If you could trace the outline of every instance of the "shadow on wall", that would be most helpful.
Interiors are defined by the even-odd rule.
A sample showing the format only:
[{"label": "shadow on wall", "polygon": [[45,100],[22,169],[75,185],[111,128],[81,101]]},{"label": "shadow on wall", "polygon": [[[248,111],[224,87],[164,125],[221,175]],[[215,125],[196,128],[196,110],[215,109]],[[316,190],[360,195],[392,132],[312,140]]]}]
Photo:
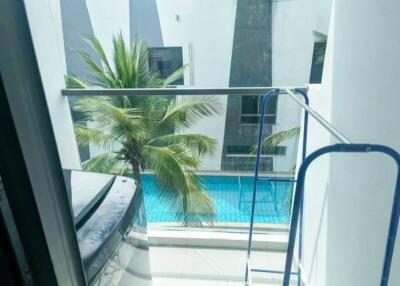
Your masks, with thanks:
[{"label": "shadow on wall", "polygon": [[[95,36],[86,1],[78,0],[60,0],[63,29],[65,55],[67,71],[67,74],[73,74],[85,78],[90,78],[90,74],[89,74],[84,61],[77,51],[78,50],[84,50],[90,54],[100,64],[100,59],[96,53],[94,53],[83,39],[85,37]],[[79,146],[79,150],[81,161],[84,161],[90,158],[89,146]],[[74,123],[82,119],[82,114],[75,111],[71,111],[73,120]],[[70,104],[73,102],[74,98],[69,98]]]},{"label": "shadow on wall", "polygon": [[160,21],[158,12],[156,0],[129,0],[130,18],[130,36],[132,40],[137,36],[139,36],[144,39],[145,39],[149,47],[164,47]]}]

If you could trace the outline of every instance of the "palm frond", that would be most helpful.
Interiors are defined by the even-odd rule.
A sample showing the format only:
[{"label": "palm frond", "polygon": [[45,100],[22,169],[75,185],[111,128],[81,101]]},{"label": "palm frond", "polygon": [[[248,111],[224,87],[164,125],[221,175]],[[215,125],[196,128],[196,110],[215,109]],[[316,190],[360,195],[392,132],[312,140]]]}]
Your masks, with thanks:
[{"label": "palm frond", "polygon": [[293,138],[297,138],[300,134],[300,127],[294,127],[289,129],[278,132],[264,139],[263,143],[264,147],[269,146],[276,146],[280,144]]},{"label": "palm frond", "polygon": [[207,193],[202,190],[205,187],[199,186],[194,190],[187,193],[184,198],[181,194],[176,194],[173,192],[166,193],[167,195],[162,197],[164,202],[169,209],[175,210],[175,216],[177,221],[182,223],[184,226],[197,227],[202,227],[206,225],[213,225],[215,221],[214,205],[212,200]]},{"label": "palm frond", "polygon": [[158,73],[150,70],[148,65],[149,53],[146,43],[139,38],[135,38],[130,46],[126,45],[121,31],[112,39],[113,47],[112,62],[108,59],[102,46],[98,39],[94,37],[86,37],[84,40],[100,58],[100,62],[89,53],[83,50],[76,51],[81,55],[88,67],[89,72],[93,75],[94,80],[87,80],[91,85],[96,86],[112,88],[141,88],[164,87],[183,77],[185,66],[177,70],[165,79],[161,79]]},{"label": "palm frond", "polygon": [[177,146],[158,147],[147,145],[143,147],[143,152],[151,168],[154,170],[161,194],[166,203],[176,211],[176,219],[186,225],[201,225],[204,223],[212,224],[215,218],[212,202],[205,192],[200,178],[192,171],[196,169],[199,163],[194,157],[190,155],[190,150]]},{"label": "palm frond", "polygon": [[84,38],[84,39],[93,49],[99,56],[103,64],[105,69],[105,73],[107,73],[110,78],[114,81],[115,81],[115,76],[112,68],[110,65],[106,55],[102,46],[98,39],[94,37],[86,37],[88,38]]},{"label": "palm frond", "polygon": [[105,149],[108,150],[110,149],[114,141],[111,136],[105,133],[101,130],[96,128],[85,126],[81,124],[75,124],[74,129],[76,138],[79,145],[84,146],[88,146],[89,144],[93,144],[100,147]]},{"label": "palm frond", "polygon": [[64,77],[66,78],[65,79],[66,87],[69,88],[87,88],[90,86],[88,82],[77,77],[72,75],[68,75]]},{"label": "palm frond", "polygon": [[213,96],[196,96],[190,97],[180,97],[176,98],[170,102],[168,106],[164,116],[159,122],[155,129],[156,130],[173,130],[178,131],[189,127],[197,120],[202,118],[216,115],[221,112],[221,104],[217,98]]},{"label": "palm frond", "polygon": [[[121,167],[117,166],[114,169],[115,174],[119,175],[120,176],[128,176],[130,171],[129,168],[129,162],[123,162]],[[118,158],[119,160],[121,159],[119,158]]]},{"label": "palm frond", "polygon": [[193,153],[199,156],[206,154],[211,154],[214,152],[217,145],[217,140],[216,140],[205,135],[199,134],[167,134],[151,139],[147,144],[158,146],[165,146],[172,145],[181,144],[191,149]]},{"label": "palm frond", "polygon": [[82,166],[83,170],[88,171],[103,173],[107,173],[110,174],[115,173],[115,169],[119,162],[118,158],[117,158],[116,154],[112,153],[105,153],[98,156],[92,158],[82,163]]},{"label": "palm frond", "polygon": [[107,98],[99,97],[86,97],[78,100],[75,104],[74,109],[88,114],[90,119],[96,124],[96,128],[100,130],[105,134],[107,134],[113,140],[118,141],[124,138],[133,138],[141,133],[145,125],[145,121],[140,109],[132,108],[120,108],[113,105]]},{"label": "palm frond", "polygon": [[161,87],[166,87],[176,81],[183,78],[185,69],[187,68],[187,65],[184,66],[176,70],[170,75],[168,77],[164,79],[161,85]]},{"label": "palm frond", "polygon": [[128,54],[126,47],[124,39],[123,41],[122,33],[120,33],[116,36],[113,36],[113,61],[116,75],[120,82],[122,87],[126,87],[131,77],[131,59]]},{"label": "palm frond", "polygon": [[149,68],[149,50],[147,46],[146,42],[136,37],[132,43],[130,52],[132,72],[132,87],[141,88],[155,88],[162,87],[164,80],[160,77],[159,73]]},{"label": "palm frond", "polygon": [[[263,145],[263,150],[267,152],[267,151],[271,150],[282,143],[291,139],[296,138],[300,135],[300,127],[294,127],[289,129],[278,132],[269,136],[264,139],[262,143]],[[256,145],[252,147],[251,153],[254,154],[257,152],[257,145]]]},{"label": "palm frond", "polygon": [[[201,156],[214,150],[217,141],[201,134],[181,134],[183,129],[189,127],[198,119],[218,114],[222,108],[217,98],[208,96],[178,98],[154,96],[130,96],[122,95],[111,97],[84,97],[73,101],[73,109],[82,113],[85,117],[83,122],[90,122],[89,127],[81,124],[75,127],[78,142],[85,145],[94,144],[107,150],[116,149],[115,152],[102,154],[84,162],[82,166],[86,170],[109,173],[126,174],[129,165],[153,169],[160,187],[161,193],[167,204],[175,209],[177,220],[186,225],[195,225],[212,224],[215,218],[213,202],[204,190],[203,182],[194,172],[199,166]],[[149,68],[149,51],[145,42],[136,37],[130,45],[126,45],[121,32],[113,38],[113,54],[108,59],[100,42],[95,38],[86,38],[85,40],[98,57],[93,56],[85,51],[78,51],[86,63],[91,76],[89,80],[71,76],[66,77],[68,87],[83,88],[90,86],[113,88],[154,88],[165,87],[182,78],[185,67],[180,68],[165,79],[160,78],[159,73]]]},{"label": "palm frond", "polygon": [[113,79],[106,73],[100,63],[97,62],[92,56],[92,55],[85,51],[81,50],[78,51],[78,52],[84,60],[87,66],[89,67],[89,71],[94,78],[94,80],[90,80],[90,83],[95,86],[106,87],[110,87],[115,85],[115,83]]}]

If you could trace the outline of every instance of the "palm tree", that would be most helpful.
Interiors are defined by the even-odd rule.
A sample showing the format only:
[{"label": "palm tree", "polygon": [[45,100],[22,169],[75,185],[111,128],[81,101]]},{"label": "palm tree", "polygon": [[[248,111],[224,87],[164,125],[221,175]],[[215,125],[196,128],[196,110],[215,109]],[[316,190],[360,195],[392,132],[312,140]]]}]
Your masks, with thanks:
[{"label": "palm tree", "polygon": [[[154,172],[162,196],[167,206],[175,210],[177,220],[185,225],[197,225],[212,224],[215,218],[212,200],[205,191],[201,179],[195,173],[203,156],[214,151],[217,141],[204,135],[186,133],[187,129],[198,119],[217,114],[221,108],[214,97],[178,97],[174,98],[151,96],[87,97],[75,100],[74,109],[83,113],[85,117],[84,124],[80,123],[76,124],[75,131],[78,143],[82,145],[92,144],[100,147],[106,152],[82,163],[84,170],[110,173],[118,171],[120,173],[131,172],[136,181],[141,184],[140,173],[146,169]],[[86,40],[101,59],[102,65],[98,64],[89,53],[80,51],[93,78],[87,81],[73,76],[67,76],[68,86],[84,88],[91,86],[110,88],[165,87],[183,76],[183,67],[162,81],[157,73],[150,70],[148,66],[148,52],[143,42],[136,38],[128,49],[121,34],[113,38],[113,65],[109,62],[101,45],[97,39],[91,38]]]},{"label": "palm tree", "polygon": [[[266,152],[271,151],[277,146],[289,140],[298,138],[300,134],[300,127],[293,127],[288,129],[280,131],[264,138],[262,142],[262,152]],[[258,144],[255,144],[252,148],[250,152],[250,154],[257,154],[257,148]],[[289,172],[294,173],[296,169],[296,165],[294,165]]]},{"label": "palm tree", "polygon": [[263,147],[266,151],[271,149],[286,141],[299,137],[300,133],[300,127],[292,127],[292,128],[280,131],[271,135],[267,137],[263,140]]}]

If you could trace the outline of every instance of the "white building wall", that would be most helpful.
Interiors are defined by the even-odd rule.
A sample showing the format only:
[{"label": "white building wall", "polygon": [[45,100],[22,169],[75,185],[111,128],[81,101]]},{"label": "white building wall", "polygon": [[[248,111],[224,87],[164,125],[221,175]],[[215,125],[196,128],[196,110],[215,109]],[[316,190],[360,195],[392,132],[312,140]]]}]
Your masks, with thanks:
[{"label": "white building wall", "polygon": [[107,0],[102,0],[101,2],[94,0],[87,0],[86,2],[92,27],[93,27],[94,35],[102,44],[106,53],[110,58],[112,55],[112,37],[120,32],[121,32],[126,42],[130,44],[130,19],[129,0],[121,0],[117,1]]},{"label": "white building wall", "polygon": [[[312,100],[312,106],[328,119],[354,142],[386,144],[400,151],[400,141],[397,123],[399,119],[398,110],[400,99],[397,95],[397,80],[400,73],[400,39],[397,35],[400,20],[396,12],[400,9],[399,1],[373,2],[335,0],[333,6],[323,80],[318,100]],[[379,285],[394,187],[395,167],[392,161],[380,155],[336,155],[325,158],[324,162],[317,162],[313,170],[309,170],[305,201],[305,226],[306,238],[316,234],[315,220],[322,201],[321,194],[328,188],[327,204],[322,233],[319,242],[318,254],[311,285],[345,286],[360,285]],[[390,285],[400,285],[400,257],[398,239],[395,254]],[[311,131],[309,143],[315,148],[326,144],[327,138],[321,136],[320,132]],[[305,239],[306,263],[310,262],[314,239]],[[331,138],[330,143],[337,142]]]},{"label": "white building wall", "polygon": [[[217,1],[207,0],[200,1],[192,0],[172,0],[168,1],[158,0],[157,4],[163,40],[165,47],[177,46],[181,46],[183,50],[183,64],[189,64],[189,45],[193,46],[194,60],[193,58],[194,71],[193,76],[196,87],[225,87],[229,86],[230,67],[231,61],[236,10],[236,0],[221,0]],[[219,100],[222,108],[220,115],[200,120],[190,128],[187,132],[194,133],[205,134],[218,140],[218,145],[215,153],[203,159],[201,169],[206,170],[220,170],[221,166],[222,151],[225,128],[225,111],[227,103],[227,96],[219,96]],[[188,67],[185,74],[185,85],[190,85],[189,80],[190,76]]]},{"label": "white building wall", "polygon": [[[168,1],[156,0],[157,11],[151,11],[147,20],[138,14],[149,13],[148,8],[142,1],[135,1],[133,7],[147,7],[145,11],[135,11],[131,9],[131,17],[139,17],[140,21],[132,21],[131,29],[140,34],[146,25],[151,27],[151,31],[140,36],[154,44],[152,38],[158,25],[161,29],[162,46],[168,47],[179,46],[183,48],[183,64],[189,65],[185,73],[185,85],[194,84],[188,79],[193,78],[195,87],[229,87],[229,81],[236,11],[236,0],[222,0],[217,2],[209,0],[200,1],[172,0]],[[273,2],[272,23],[273,34],[272,38],[273,48],[273,85],[304,85],[308,82],[310,71],[313,46],[312,25],[315,24],[316,12],[312,12],[308,9],[314,0],[306,0],[298,2]],[[106,51],[111,49],[111,35],[122,29],[124,35],[129,33],[128,19],[129,15],[128,2],[119,3],[112,13],[109,13],[112,3],[108,0],[99,5],[95,0],[87,1],[87,6],[94,33],[106,47]],[[225,111],[227,103],[227,96],[219,96],[222,108],[221,115],[200,120],[186,132],[205,134],[218,140],[219,144],[215,153],[203,159],[201,169],[206,170],[220,170],[225,126]],[[277,121],[273,132],[278,132],[298,125],[300,118],[299,107],[288,98],[281,97],[278,104]],[[288,171],[294,166],[296,152],[296,145],[294,140],[282,144],[288,146],[286,156],[274,156],[275,171]],[[92,157],[100,152],[94,147],[90,147]],[[189,46],[193,47],[193,60],[189,60]],[[311,17],[302,18],[303,12]]]},{"label": "white building wall", "polygon": [[[321,286],[326,285],[326,275],[327,231],[327,223],[329,215],[328,201],[330,192],[334,191],[330,185],[329,179],[330,165],[330,156],[326,155],[313,162],[307,172],[304,197],[303,252],[303,262],[307,281],[314,286]],[[331,78],[333,62],[334,24],[330,22],[335,20],[331,15],[331,0],[326,0],[314,2],[315,21],[315,25],[312,31],[329,35],[328,39],[324,64],[323,76],[321,85],[310,85],[309,90],[310,106],[325,118],[326,120],[331,121],[331,98],[332,82]],[[331,134],[310,116],[309,121],[307,148],[307,155],[320,148],[331,144],[332,140]],[[297,166],[300,166],[300,158],[301,154],[299,152]]]},{"label": "white building wall", "polygon": [[[332,122],[355,142],[364,142],[385,144],[400,151],[399,114],[400,98],[398,94],[398,81],[400,73],[400,40],[398,28],[400,24],[398,13],[400,9],[400,2],[395,0],[385,1],[356,1],[335,0],[335,16],[332,83]],[[330,176],[331,186],[334,191],[329,198],[328,203],[329,214],[328,225],[327,285],[378,285],[381,271],[394,186],[396,168],[391,160],[377,155],[332,158]],[[392,279],[389,285],[400,285],[400,274],[398,270],[400,265],[399,243],[396,247],[395,263],[392,268]]]},{"label": "white building wall", "polygon": [[[317,13],[314,7],[318,1],[312,0],[303,0],[299,1],[272,1],[272,80],[273,86],[306,86],[309,81],[313,51],[314,41],[313,31],[317,17]],[[295,104],[292,99],[284,95],[279,98],[278,104],[276,125],[274,126],[273,133],[299,126],[301,119],[301,110],[296,102]],[[297,148],[296,140],[291,140],[280,144],[287,147],[287,151],[286,156],[274,156],[274,171],[288,171],[292,169],[296,160]]]},{"label": "white building wall", "polygon": [[[121,32],[126,44],[129,45],[131,40],[130,35],[130,6],[129,0],[122,0],[117,2],[110,0],[105,0],[101,2],[94,0],[87,0],[86,3],[94,35],[101,43],[110,62],[113,62],[113,48],[112,37],[117,35]],[[90,145],[90,156],[93,157],[104,153],[103,149],[93,145]],[[88,35],[84,35],[83,37]]]},{"label": "white building wall", "polygon": [[66,73],[65,59],[61,18],[61,13],[59,1],[55,0],[51,0],[45,5],[39,5],[35,2],[29,1],[25,1],[26,9],[33,39],[33,42],[46,97],[61,162],[63,168],[80,169],[80,163],[78,151],[73,130],[71,115],[67,98],[61,96],[61,89],[65,88],[64,77]]}]

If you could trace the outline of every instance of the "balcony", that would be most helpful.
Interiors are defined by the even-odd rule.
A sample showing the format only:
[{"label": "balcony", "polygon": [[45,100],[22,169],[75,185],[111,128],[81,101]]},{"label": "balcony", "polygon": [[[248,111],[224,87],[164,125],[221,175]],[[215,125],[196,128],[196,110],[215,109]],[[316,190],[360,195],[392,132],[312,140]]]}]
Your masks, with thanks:
[{"label": "balcony", "polygon": [[[0,169],[5,191],[1,191],[1,211],[11,212],[2,196],[7,193],[15,220],[7,227],[16,225],[28,260],[19,261],[24,277],[42,279],[40,285],[52,285],[64,280],[68,284],[88,285],[244,285],[338,285],[397,285],[399,258],[396,236],[399,213],[399,156],[397,76],[399,41],[396,35],[398,5],[394,3],[370,3],[363,5],[349,1],[291,1],[204,0],[182,1],[137,0],[114,2],[51,0],[39,9],[34,4],[15,0],[2,3],[1,48],[1,116],[0,126],[3,134]],[[66,196],[60,170],[60,161],[64,169],[81,169],[105,174],[83,174],[88,182],[78,181],[71,196]],[[73,170],[66,180],[68,186],[81,171]],[[271,89],[276,91],[263,109],[265,96]],[[299,91],[307,91],[310,102],[302,101]],[[102,179],[99,186],[91,188],[95,176]],[[97,251],[103,237],[105,252]],[[41,267],[55,271],[43,273]],[[264,132],[258,137],[260,124]]]}]

